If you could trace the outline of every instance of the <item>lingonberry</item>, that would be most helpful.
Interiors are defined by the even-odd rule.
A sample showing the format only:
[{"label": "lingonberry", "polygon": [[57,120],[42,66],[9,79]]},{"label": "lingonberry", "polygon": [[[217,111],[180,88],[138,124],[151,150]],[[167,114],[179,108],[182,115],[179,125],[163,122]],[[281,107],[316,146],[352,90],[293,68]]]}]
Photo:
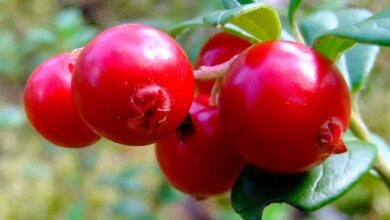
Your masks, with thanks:
[{"label": "lingonberry", "polygon": [[75,59],[70,53],[65,53],[53,57],[49,59],[36,68],[30,77],[26,84],[24,92],[24,105],[27,116],[33,127],[44,137],[49,141],[57,145],[67,147],[84,147],[95,143],[100,137],[91,130],[82,120],[76,109],[72,99],[71,88],[71,81]]},{"label": "lingonberry", "polygon": [[173,186],[182,191],[198,198],[203,198],[222,193],[227,191],[232,187],[235,180],[245,164],[244,160],[235,147],[227,140],[223,134],[218,107],[211,107],[208,103],[208,96],[205,95],[196,97],[194,102],[190,110],[190,114],[176,132],[157,142],[156,149],[157,158],[161,169]]},{"label": "lingonberry", "polygon": [[150,144],[178,127],[187,114],[193,100],[194,88],[194,78],[191,65],[186,55],[180,46],[168,35],[149,26],[138,24],[126,24],[111,28],[99,34],[83,49],[76,64],[72,85],[73,96],[77,107],[84,121],[99,134],[115,142],[127,145],[143,145]]},{"label": "lingonberry", "polygon": [[[196,69],[202,66],[212,66],[217,65],[223,63],[227,61],[236,55],[243,51],[251,45],[248,41],[234,35],[224,32],[220,32],[211,37],[205,44],[202,48],[197,58],[195,65]],[[197,93],[202,94],[210,94],[212,88],[215,81],[213,80],[208,80],[206,81],[196,81],[196,87]]]},{"label": "lingonberry", "polygon": [[334,153],[341,153],[347,150],[341,138],[346,129],[349,121],[351,108],[349,91],[343,78],[333,63],[322,55],[307,46],[293,42],[281,41],[271,41],[252,46],[237,58],[228,71],[224,79],[220,95],[220,105],[222,121],[227,136],[239,149],[247,161],[267,171],[278,173],[296,173],[305,171],[317,165]]}]

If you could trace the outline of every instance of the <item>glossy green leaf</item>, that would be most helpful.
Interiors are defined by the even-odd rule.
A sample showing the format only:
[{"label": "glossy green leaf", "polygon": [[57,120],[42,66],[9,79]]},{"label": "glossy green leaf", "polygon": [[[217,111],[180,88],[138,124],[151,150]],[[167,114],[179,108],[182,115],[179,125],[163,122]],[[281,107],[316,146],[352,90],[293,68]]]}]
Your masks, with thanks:
[{"label": "glossy green leaf", "polygon": [[333,35],[328,35],[323,37],[322,36],[321,40],[317,41],[313,44],[313,47],[318,51],[326,56],[331,60],[335,62],[344,52],[353,47],[356,43],[356,41],[350,39],[340,38]]},{"label": "glossy green leaf", "polygon": [[322,53],[327,56],[332,60],[336,60],[341,54],[354,45],[355,42],[385,46],[390,46],[390,9],[388,9],[363,21],[355,24],[342,27],[331,30],[325,33],[314,41],[313,47]]},{"label": "glossy green leaf", "polygon": [[230,23],[238,27],[244,31],[250,34],[256,38],[263,41],[270,40],[279,39],[281,32],[281,23],[278,15],[274,8],[270,6],[261,4],[247,4],[234,9],[227,11],[220,17],[219,22],[223,25]]},{"label": "glossy green leaf", "polygon": [[[330,44],[323,48],[328,53],[333,57],[338,58],[338,65],[346,80],[354,92],[359,91],[364,83],[367,77],[371,71],[375,63],[379,50],[379,46],[358,44],[349,50],[350,44],[347,44],[340,54],[338,43],[346,43],[343,41],[339,41],[335,40],[336,48],[334,44]],[[309,44],[313,44],[314,40],[329,30],[354,24],[362,21],[370,17],[372,13],[364,9],[347,9],[336,12],[326,11],[318,12],[304,19],[301,23],[301,27],[302,33],[305,39]],[[345,57],[340,56],[345,49],[349,49],[345,54]],[[346,41],[353,45],[355,44],[351,41]]]},{"label": "glossy green leaf", "polygon": [[221,2],[222,6],[226,9],[231,9],[237,7],[241,5],[239,1],[237,0],[221,0]]},{"label": "glossy green leaf", "polygon": [[199,16],[192,19],[188,20],[187,20],[173,26],[170,31],[170,35],[173,37],[175,37],[180,34],[186,30],[190,28],[194,28],[203,26],[207,26],[207,24],[203,23],[203,17],[205,16]]},{"label": "glossy green leaf", "polygon": [[[352,48],[345,53],[346,63],[347,69],[349,74],[352,87],[352,91],[356,92],[360,90],[364,84],[368,76],[373,68],[380,50],[379,46],[360,44],[358,44]],[[341,27],[353,24],[364,20],[370,17],[373,14],[369,11],[364,9],[347,9],[336,13],[340,24],[338,25]]]},{"label": "glossy green leaf", "polygon": [[232,203],[233,207],[244,219],[253,220],[260,219],[264,208],[271,203],[287,203],[301,210],[308,211],[314,211],[330,203],[348,191],[364,174],[370,170],[376,157],[376,149],[375,145],[355,140],[345,142],[349,149],[346,153],[338,155],[334,155],[329,158],[321,165],[306,173],[294,175],[276,175],[267,173],[259,170],[251,166],[246,167],[239,177],[232,191]]},{"label": "glossy green leaf", "polygon": [[300,26],[301,32],[305,40],[309,45],[313,44],[314,40],[325,32],[338,27],[339,25],[338,17],[337,17],[336,13],[335,13],[331,11],[319,11],[307,17],[306,17],[301,21]]},{"label": "glossy green leaf", "polygon": [[302,0],[290,0],[290,2],[288,12],[288,19],[290,26],[294,26],[293,25],[295,19],[295,15],[297,10],[301,4],[302,2]]},{"label": "glossy green leaf", "polygon": [[357,92],[361,90],[373,68],[380,50],[379,46],[375,46],[363,45],[359,44],[354,47],[346,52],[347,66],[350,77],[353,92]]},{"label": "glossy green leaf", "polygon": [[253,3],[259,2],[256,0],[221,0],[221,2],[222,6],[226,9],[232,9],[236,7],[239,7],[241,5]]},{"label": "glossy green leaf", "polygon": [[281,32],[281,23],[278,15],[275,9],[270,6],[258,3],[253,3],[240,6],[233,9],[227,10],[215,11],[194,19],[187,21],[185,21],[173,27],[170,34],[175,37],[187,29],[202,26],[221,27],[226,30],[236,34],[253,42],[263,41],[268,40],[279,39]]},{"label": "glossy green leaf", "polygon": [[[308,44],[312,44],[316,38],[327,31],[339,27],[339,20],[335,12],[329,11],[321,11],[313,14],[303,19],[300,24],[301,32],[305,40]],[[347,63],[345,56],[341,56],[336,63],[346,82],[349,87],[351,87],[350,78],[348,71]]]}]

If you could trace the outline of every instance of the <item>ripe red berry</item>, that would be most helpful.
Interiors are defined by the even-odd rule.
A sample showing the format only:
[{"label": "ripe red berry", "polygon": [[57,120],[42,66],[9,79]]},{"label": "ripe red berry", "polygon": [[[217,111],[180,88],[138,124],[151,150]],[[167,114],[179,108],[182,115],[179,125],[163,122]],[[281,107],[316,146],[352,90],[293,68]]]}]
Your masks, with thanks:
[{"label": "ripe red berry", "polygon": [[324,161],[329,155],[346,151],[342,137],[348,126],[351,108],[349,91],[345,82],[338,70],[332,62],[314,50],[304,45],[292,42],[282,41],[259,43],[245,51],[232,65],[224,79],[220,97],[221,117],[227,136],[239,149],[247,161],[267,171],[278,173],[294,173],[306,171]]},{"label": "ripe red berry", "polygon": [[[211,37],[205,44],[202,48],[197,58],[195,66],[196,69],[202,66],[212,66],[220,64],[226,62],[234,56],[240,53],[250,46],[252,44],[246,40],[231,34],[224,32],[220,32]],[[202,81],[196,82],[196,89],[199,94],[210,94],[215,80],[209,80],[207,81]]]},{"label": "ripe red berry", "polygon": [[139,24],[127,24],[108,29],[97,36],[83,49],[76,64],[74,77],[72,83],[73,96],[77,107],[83,119],[99,134],[115,142],[127,145],[143,145],[150,144],[178,127],[187,114],[193,100],[194,88],[194,78],[191,65],[186,55],[180,46],[168,35],[151,27]]},{"label": "ripe red berry", "polygon": [[75,58],[68,53],[64,53],[53,57],[49,59],[36,68],[30,77],[26,84],[24,92],[24,107],[29,120],[34,128],[44,137],[49,141],[57,145],[65,147],[84,147],[95,143],[100,137],[96,134],[83,122],[74,105],[71,92],[71,79],[73,74],[72,70],[74,66]]},{"label": "ripe red berry", "polygon": [[161,169],[173,186],[182,191],[198,198],[203,198],[226,192],[233,186],[235,180],[245,164],[244,160],[237,150],[223,135],[218,108],[209,106],[208,101],[208,96],[198,96],[195,100],[190,110],[191,117],[187,117],[186,121],[180,126],[176,134],[174,133],[159,141],[156,146],[156,154]]}]

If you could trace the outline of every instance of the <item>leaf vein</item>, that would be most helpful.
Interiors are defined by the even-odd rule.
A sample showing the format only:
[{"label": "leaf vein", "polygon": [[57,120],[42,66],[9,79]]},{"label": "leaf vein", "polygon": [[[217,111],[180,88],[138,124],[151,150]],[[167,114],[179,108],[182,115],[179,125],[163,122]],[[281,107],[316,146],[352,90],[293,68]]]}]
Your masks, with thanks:
[{"label": "leaf vein", "polygon": [[313,185],[311,192],[311,199],[313,200],[316,195],[317,190],[319,186],[319,182],[320,182],[324,174],[324,167],[325,166],[321,165],[320,170],[320,172]]}]

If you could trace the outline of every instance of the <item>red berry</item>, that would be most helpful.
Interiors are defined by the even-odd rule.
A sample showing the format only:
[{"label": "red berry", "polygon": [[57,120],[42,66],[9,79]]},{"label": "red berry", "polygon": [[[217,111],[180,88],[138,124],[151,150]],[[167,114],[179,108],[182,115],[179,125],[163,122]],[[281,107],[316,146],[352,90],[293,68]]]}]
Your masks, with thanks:
[{"label": "red berry", "polygon": [[[220,32],[211,37],[202,48],[197,58],[195,66],[196,69],[202,66],[212,66],[220,64],[226,62],[234,56],[242,52],[251,45],[248,41],[231,34],[224,32]],[[215,80],[209,80],[207,81],[202,81],[196,82],[196,86],[198,94],[210,94]]]},{"label": "red berry", "polygon": [[115,142],[127,145],[143,145],[150,144],[178,127],[187,114],[193,100],[194,88],[194,78],[191,65],[186,55],[179,45],[168,35],[151,27],[139,24],[126,24],[106,30],[93,39],[82,51],[76,64],[75,73],[72,83],[73,96],[77,107],[83,119],[99,134]]},{"label": "red berry", "polygon": [[306,171],[324,161],[330,154],[347,151],[341,137],[347,128],[350,116],[351,106],[349,91],[344,79],[331,61],[312,49],[304,45],[292,42],[282,41],[272,41],[258,44],[248,49],[233,63],[224,80],[220,96],[221,117],[227,136],[239,149],[247,161],[267,171],[278,173],[294,173]]},{"label": "red berry", "polygon": [[24,92],[24,105],[28,118],[32,125],[41,135],[54,144],[65,147],[84,147],[95,143],[100,137],[93,132],[82,120],[75,107],[72,99],[71,88],[71,79],[73,74],[72,70],[74,65],[75,59],[68,53],[64,53],[51,58],[46,61],[36,68],[30,77],[26,84]]},{"label": "red berry", "polygon": [[174,133],[159,141],[156,146],[156,154],[160,167],[172,185],[183,192],[190,194],[198,198],[202,198],[223,193],[231,189],[238,175],[246,163],[235,147],[224,137],[220,120],[219,111],[217,107],[212,107],[208,105],[208,96],[198,96],[195,100],[190,110],[191,115],[179,128],[176,134]]}]

